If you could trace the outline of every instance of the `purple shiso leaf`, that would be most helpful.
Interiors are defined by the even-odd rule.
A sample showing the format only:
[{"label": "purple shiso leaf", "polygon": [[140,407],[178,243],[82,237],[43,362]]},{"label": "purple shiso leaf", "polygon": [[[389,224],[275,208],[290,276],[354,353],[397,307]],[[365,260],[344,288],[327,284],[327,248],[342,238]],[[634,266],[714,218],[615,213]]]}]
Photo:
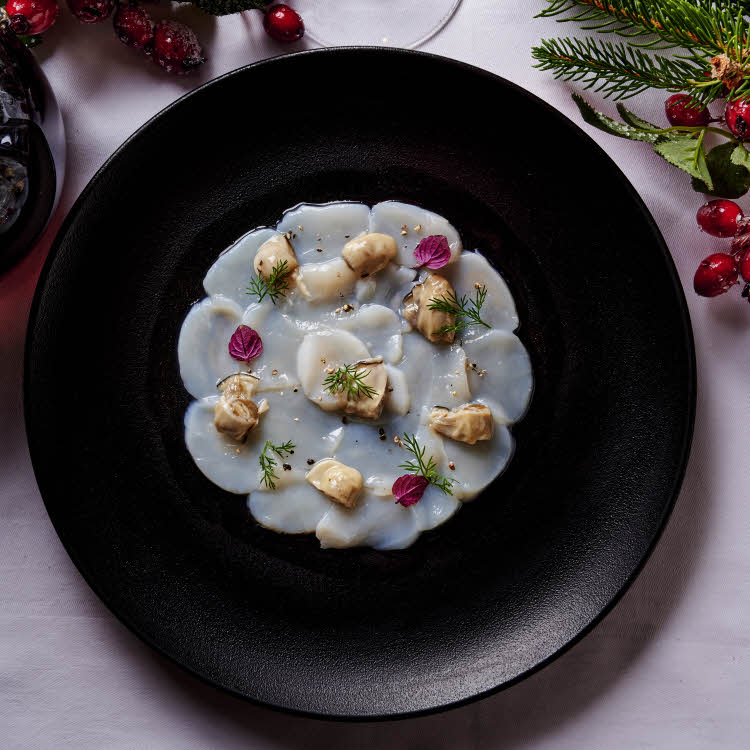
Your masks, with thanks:
[{"label": "purple shiso leaf", "polygon": [[258,357],[263,351],[263,345],[259,334],[253,329],[245,325],[240,325],[231,336],[228,347],[228,351],[231,357],[239,361],[248,362],[253,359]]},{"label": "purple shiso leaf", "polygon": [[420,475],[407,474],[398,478],[394,483],[392,487],[392,492],[397,502],[406,508],[417,503],[422,497],[429,483],[427,479]]},{"label": "purple shiso leaf", "polygon": [[416,268],[427,268],[433,270],[441,268],[447,264],[450,260],[450,248],[446,237],[442,235],[433,235],[423,238],[415,249],[414,254],[417,264]]}]

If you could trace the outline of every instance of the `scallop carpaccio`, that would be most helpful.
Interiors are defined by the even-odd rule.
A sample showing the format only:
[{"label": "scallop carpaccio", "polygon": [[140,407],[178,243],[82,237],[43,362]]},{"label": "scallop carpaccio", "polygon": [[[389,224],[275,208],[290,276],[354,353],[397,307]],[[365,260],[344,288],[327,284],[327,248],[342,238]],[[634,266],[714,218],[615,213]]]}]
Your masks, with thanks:
[{"label": "scallop carpaccio", "polygon": [[[443,523],[498,476],[510,461],[515,443],[508,427],[524,416],[534,384],[528,354],[514,332],[519,323],[513,299],[501,276],[478,251],[465,251],[457,230],[443,217],[414,205],[390,201],[372,206],[351,202],[302,204],[286,212],[275,228],[258,228],[245,235],[219,256],[203,279],[207,297],[191,308],[179,334],[179,365],[185,388],[194,398],[185,415],[185,443],[198,468],[214,483],[229,492],[247,494],[249,511],[262,526],[283,533],[315,533],[322,547],[370,546],[381,550],[407,548],[424,531]],[[243,441],[220,431],[215,417],[226,378],[240,372],[252,373],[252,397],[262,403]],[[394,482],[409,471],[401,466],[416,458],[404,444],[403,436],[412,436],[445,484],[431,482],[418,502],[405,507],[393,495]],[[466,316],[441,316],[457,329],[436,338],[430,328],[431,289],[450,290],[439,297],[446,302],[469,302],[482,291],[481,324]],[[362,484],[346,490],[353,502],[345,505],[305,477],[324,459],[347,470],[341,476],[358,477]],[[268,250],[283,246],[292,264],[278,295],[259,298],[247,289],[267,273],[257,261],[281,256]],[[251,327],[262,338],[262,354],[247,363],[231,358],[227,344],[240,325]],[[451,251],[446,265],[433,271],[418,267],[414,249],[427,237],[444,237]],[[377,368],[378,384],[359,397],[330,386],[332,374],[347,369],[373,377]],[[275,460],[272,488],[258,462],[264,451]],[[267,445],[294,444],[293,453],[269,454]],[[379,240],[375,252],[358,266],[372,236]],[[422,315],[409,314],[418,299]]]}]

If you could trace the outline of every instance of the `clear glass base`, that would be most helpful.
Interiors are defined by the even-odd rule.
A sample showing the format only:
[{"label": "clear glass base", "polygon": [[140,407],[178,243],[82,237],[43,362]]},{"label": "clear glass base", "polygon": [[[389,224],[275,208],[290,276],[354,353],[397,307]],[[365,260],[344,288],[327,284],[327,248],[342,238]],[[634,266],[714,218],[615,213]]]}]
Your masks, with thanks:
[{"label": "clear glass base", "polygon": [[408,0],[295,0],[293,7],[300,12],[305,21],[306,35],[314,41],[324,46],[345,46],[354,45],[414,48],[425,42],[446,25],[462,0],[430,0],[419,2]]}]

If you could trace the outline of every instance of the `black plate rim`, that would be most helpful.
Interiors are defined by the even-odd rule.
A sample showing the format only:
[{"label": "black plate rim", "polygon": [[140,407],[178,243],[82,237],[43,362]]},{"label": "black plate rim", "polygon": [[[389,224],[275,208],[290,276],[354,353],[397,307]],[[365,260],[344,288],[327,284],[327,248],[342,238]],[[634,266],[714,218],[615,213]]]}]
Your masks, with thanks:
[{"label": "black plate rim", "polygon": [[[685,438],[680,457],[680,469],[674,477],[672,493],[662,518],[645,553],[619,590],[594,618],[563,646],[529,669],[506,682],[462,699],[424,709],[393,714],[360,715],[314,712],[266,702],[219,684],[174,658],[108,602],[95,583],[84,571],[73,548],[66,539],[43,495],[42,499],[51,522],[66,552],[87,584],[109,611],[132,633],[163,658],[206,685],[239,699],[282,714],[314,719],[352,723],[397,721],[440,713],[469,704],[500,692],[518,683],[544,668],[568,651],[590,633],[616,606],[642,571],[665,530],[677,501],[687,468],[694,432],[697,403],[697,369],[694,337],[686,297],[673,258],[657,224],[640,195],[612,157],[576,123],[559,110],[528,90],[491,71],[442,55],[415,50],[368,46],[343,46],[305,50],[264,59],[235,69],[208,81],[181,96],[151,117],[125,140],[96,171],[71,207],[56,235],[39,276],[30,309],[25,340],[23,367],[23,404],[27,444],[30,448],[33,427],[30,420],[30,361],[33,344],[33,335],[46,283],[64,239],[82,207],[112,163],[120,157],[134,141],[146,134],[151,125],[185,100],[217,82],[252,69],[274,64],[276,60],[359,51],[405,57],[415,56],[435,60],[491,80],[512,90],[547,111],[551,117],[564,119],[609,163],[647,223],[664,257],[679,305],[690,362],[689,380],[686,384],[689,394],[689,411]],[[30,451],[31,464],[38,487],[41,470],[41,458]]]}]

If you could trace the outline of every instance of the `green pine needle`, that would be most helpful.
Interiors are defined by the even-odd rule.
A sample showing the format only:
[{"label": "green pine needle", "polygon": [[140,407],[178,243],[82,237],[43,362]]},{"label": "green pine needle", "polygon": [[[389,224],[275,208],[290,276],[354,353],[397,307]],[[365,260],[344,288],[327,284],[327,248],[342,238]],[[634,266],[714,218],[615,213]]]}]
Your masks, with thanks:
[{"label": "green pine needle", "polygon": [[425,458],[426,448],[418,444],[415,435],[409,435],[405,433],[401,443],[403,447],[415,456],[415,461],[410,460],[400,465],[399,468],[416,475],[421,475],[431,484],[437,487],[445,493],[449,495],[453,495],[451,486],[456,481],[441,475],[437,471],[437,467],[431,455],[425,463],[424,456]]},{"label": "green pine needle", "polygon": [[269,450],[276,454],[282,459],[287,455],[292,454],[296,446],[292,441],[288,441],[280,445],[275,445],[270,441],[266,441],[264,448],[259,457],[259,464],[263,473],[262,482],[268,489],[275,490],[276,486],[275,482],[278,478],[275,472],[277,462],[272,455],[267,454]]},{"label": "green pine needle", "polygon": [[[581,39],[568,38],[544,40],[531,51],[539,69],[552,71],[557,78],[578,81],[616,99],[629,98],[649,88],[689,92],[696,102],[704,105],[727,95],[725,83],[710,76],[712,58],[724,54],[739,74],[728,95],[729,100],[750,96],[750,22],[746,16],[750,3],[744,0],[744,9],[734,0],[606,0],[546,0],[548,6],[537,15],[557,17],[561,21],[576,21],[585,30],[614,33],[626,39],[626,43],[613,43],[589,37]],[[682,50],[670,57],[646,54],[644,48],[648,50],[678,48]]]}]

